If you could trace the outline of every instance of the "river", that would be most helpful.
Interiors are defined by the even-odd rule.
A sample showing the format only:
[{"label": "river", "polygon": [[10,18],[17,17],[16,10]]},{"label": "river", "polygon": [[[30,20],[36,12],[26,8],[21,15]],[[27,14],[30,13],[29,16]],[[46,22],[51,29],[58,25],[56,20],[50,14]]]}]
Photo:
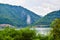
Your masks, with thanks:
[{"label": "river", "polygon": [[51,29],[52,28],[32,28],[30,29],[35,29],[37,33],[44,34],[45,35],[49,33]]}]

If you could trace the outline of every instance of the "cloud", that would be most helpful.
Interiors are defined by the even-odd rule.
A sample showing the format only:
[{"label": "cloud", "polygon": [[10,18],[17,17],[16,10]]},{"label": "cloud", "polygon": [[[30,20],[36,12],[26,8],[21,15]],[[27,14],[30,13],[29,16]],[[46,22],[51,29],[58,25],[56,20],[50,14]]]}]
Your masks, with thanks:
[{"label": "cloud", "polygon": [[26,2],[24,4],[25,7],[31,10],[37,14],[39,15],[43,15],[43,16],[50,12],[57,10],[59,10],[60,8],[60,0],[26,0]]},{"label": "cloud", "polygon": [[20,5],[21,3],[21,5],[26,1],[24,0],[0,0],[0,3],[2,3],[14,5]]}]

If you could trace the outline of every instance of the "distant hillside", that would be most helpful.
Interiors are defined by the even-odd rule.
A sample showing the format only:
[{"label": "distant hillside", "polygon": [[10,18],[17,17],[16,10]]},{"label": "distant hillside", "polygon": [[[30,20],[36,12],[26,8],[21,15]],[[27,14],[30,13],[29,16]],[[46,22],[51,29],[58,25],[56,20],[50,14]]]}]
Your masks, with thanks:
[{"label": "distant hillside", "polygon": [[9,24],[15,26],[21,27],[25,27],[25,26],[34,24],[35,22],[41,18],[41,17],[32,12],[33,11],[27,10],[27,9],[20,6],[14,6],[6,4],[0,4],[0,24]]},{"label": "distant hillside", "polygon": [[60,18],[60,10],[56,11],[54,11],[48,14],[42,18],[37,22],[35,23],[38,25],[50,25],[53,20],[57,18]]}]

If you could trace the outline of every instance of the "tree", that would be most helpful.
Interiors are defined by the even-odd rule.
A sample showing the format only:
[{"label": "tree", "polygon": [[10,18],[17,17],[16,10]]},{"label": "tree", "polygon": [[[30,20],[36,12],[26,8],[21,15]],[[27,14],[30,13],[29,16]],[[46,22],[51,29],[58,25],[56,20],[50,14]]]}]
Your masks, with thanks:
[{"label": "tree", "polygon": [[58,18],[56,19],[51,23],[51,27],[53,28],[51,33],[53,34],[53,40],[60,40],[60,19]]}]

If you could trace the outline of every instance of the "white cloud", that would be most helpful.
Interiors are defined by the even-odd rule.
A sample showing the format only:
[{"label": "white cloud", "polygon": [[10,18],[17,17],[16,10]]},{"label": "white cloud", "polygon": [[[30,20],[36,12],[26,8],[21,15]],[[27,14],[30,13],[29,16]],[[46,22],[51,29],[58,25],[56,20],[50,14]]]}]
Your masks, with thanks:
[{"label": "white cloud", "polygon": [[[57,10],[59,10],[60,8],[60,0],[35,0],[31,1],[33,0],[29,0],[25,2],[24,5],[25,7],[33,11],[34,12],[39,15],[43,15],[43,16],[50,12]],[[25,6],[25,4],[26,4],[26,5]]]},{"label": "white cloud", "polygon": [[0,3],[2,3],[14,5],[21,5],[26,1],[24,0],[0,0]]}]

